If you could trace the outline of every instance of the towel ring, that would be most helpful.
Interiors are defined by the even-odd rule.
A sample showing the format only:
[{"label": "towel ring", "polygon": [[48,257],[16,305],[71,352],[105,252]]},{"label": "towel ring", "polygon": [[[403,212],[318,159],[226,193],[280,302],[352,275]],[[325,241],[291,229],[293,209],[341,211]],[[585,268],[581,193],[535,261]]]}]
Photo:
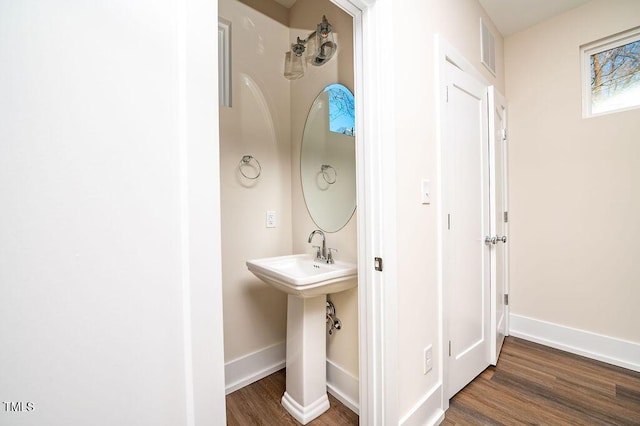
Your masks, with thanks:
[{"label": "towel ring", "polygon": [[[239,164],[239,170],[242,175],[243,176],[248,179],[253,180],[257,179],[261,174],[261,170],[262,172],[261,166],[258,160],[254,157],[250,155],[244,155],[240,161]],[[245,174],[243,170],[243,166],[249,166],[252,160],[253,161],[255,162],[257,166],[257,174],[254,176],[249,176]]]},{"label": "towel ring", "polygon": [[[337,179],[337,172],[335,168],[330,165],[322,165],[321,168],[322,175],[324,180],[330,185],[335,183]],[[331,178],[331,174],[328,171],[329,169],[333,171],[333,178]]]}]

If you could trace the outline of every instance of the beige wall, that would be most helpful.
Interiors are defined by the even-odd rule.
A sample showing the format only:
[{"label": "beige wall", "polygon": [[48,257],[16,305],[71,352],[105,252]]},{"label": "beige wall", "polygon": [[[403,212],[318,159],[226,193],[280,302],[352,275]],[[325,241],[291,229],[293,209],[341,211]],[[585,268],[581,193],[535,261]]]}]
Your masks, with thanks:
[{"label": "beige wall", "polygon": [[581,45],[640,25],[640,2],[633,0],[596,0],[510,37],[505,42],[510,139],[509,143],[511,215],[511,313],[635,342],[640,342],[640,257],[640,147],[638,136],[640,109],[586,119],[581,118],[581,81],[579,51]]},{"label": "beige wall", "polygon": [[[329,84],[341,83],[353,92],[354,74],[353,70],[352,17],[343,11],[328,0],[298,0],[290,11],[290,40],[294,41],[297,36],[306,37],[316,26],[324,14],[334,28],[338,51],[332,60],[322,67],[308,67],[304,77],[291,82],[291,139],[292,153],[291,157],[292,183],[293,235],[293,252],[298,253],[312,253],[312,246],[306,242],[310,232],[317,228],[307,211],[303,196],[300,178],[300,153],[303,130],[308,112],[316,96]],[[353,289],[329,296],[335,305],[338,317],[342,323],[342,330],[327,338],[327,358],[358,378],[358,340],[357,289]],[[356,214],[341,231],[326,234],[327,246],[338,249],[337,259],[353,262],[357,261]]]},{"label": "beige wall", "polygon": [[[397,241],[399,326],[398,335],[398,393],[399,415],[403,416],[424,397],[427,392],[440,381],[439,358],[442,349],[437,345],[441,326],[439,320],[437,214],[437,200],[430,205],[421,205],[419,186],[422,178],[430,179],[434,189],[438,187],[437,160],[436,75],[434,37],[436,33],[441,35],[499,90],[503,91],[504,85],[502,39],[496,30],[496,57],[497,77],[493,77],[480,63],[480,17],[489,20],[476,0],[441,1],[437,0],[404,0],[393,2],[394,30],[388,34],[394,38],[395,52],[388,52],[395,64],[395,88],[395,105],[397,166]],[[423,376],[423,348],[433,343],[434,369],[428,374]]]},{"label": "beige wall", "polygon": [[262,14],[275,20],[288,27],[289,21],[289,9],[281,5],[274,0],[238,0],[247,5],[251,7]]},{"label": "beige wall", "polygon": [[[249,259],[291,254],[291,164],[290,131],[290,95],[289,82],[282,77],[282,57],[288,46],[289,28],[234,0],[220,0],[219,15],[232,22],[232,108],[220,108],[220,137],[223,291],[225,363],[286,339],[286,295],[269,287],[250,273],[244,262]],[[246,154],[256,156],[262,167],[262,175],[252,182],[239,174],[238,162]],[[277,214],[277,228],[265,228],[266,210],[275,210]],[[254,172],[248,168],[246,175]]]}]

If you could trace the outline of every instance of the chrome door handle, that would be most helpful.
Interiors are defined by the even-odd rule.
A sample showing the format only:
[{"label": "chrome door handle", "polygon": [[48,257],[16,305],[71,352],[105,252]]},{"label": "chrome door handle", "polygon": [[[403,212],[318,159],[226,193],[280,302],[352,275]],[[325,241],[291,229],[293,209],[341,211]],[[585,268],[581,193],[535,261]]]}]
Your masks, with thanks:
[{"label": "chrome door handle", "polygon": [[507,242],[507,238],[506,236],[498,237],[499,236],[491,237],[487,236],[484,241],[486,245],[490,245],[492,244],[494,245],[498,243],[499,242],[505,243]]},{"label": "chrome door handle", "polygon": [[497,237],[491,237],[487,236],[484,241],[486,245],[491,245],[491,244],[495,245],[497,242]]}]

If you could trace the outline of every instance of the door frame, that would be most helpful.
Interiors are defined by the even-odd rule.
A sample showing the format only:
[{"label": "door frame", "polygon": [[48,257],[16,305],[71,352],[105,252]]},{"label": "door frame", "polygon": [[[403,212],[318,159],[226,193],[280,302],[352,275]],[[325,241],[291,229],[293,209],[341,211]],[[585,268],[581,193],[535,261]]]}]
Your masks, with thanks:
[{"label": "door frame", "polygon": [[[397,355],[397,307],[395,254],[396,250],[395,235],[395,186],[395,124],[392,116],[385,114],[393,105],[393,63],[376,52],[393,50],[392,39],[378,29],[392,27],[391,0],[330,0],[354,17],[354,60],[356,111],[356,124],[360,130],[356,136],[356,167],[358,247],[359,373],[360,424],[379,425],[397,423],[396,377]],[[217,85],[209,94],[210,118],[215,134],[211,136],[209,149],[215,151],[213,160],[217,161],[219,150]],[[211,214],[205,224],[213,227],[212,232],[198,233],[200,224],[193,227],[194,235],[207,235],[218,254],[221,250],[221,225],[219,221],[219,203],[215,214]],[[196,1],[216,10],[201,17],[210,28],[195,35],[206,39],[217,34],[218,16],[218,1],[182,0],[188,2]],[[198,38],[189,39],[190,21],[186,20],[184,31],[187,33],[185,47],[188,66],[191,58],[195,64],[201,52]],[[202,185],[213,186],[213,195],[219,199],[220,180],[216,165],[211,172],[201,175]],[[219,418],[224,418],[224,381],[217,380],[215,403]],[[213,306],[220,306],[222,299],[221,275],[215,272],[210,288],[219,301]],[[224,347],[221,320],[208,337],[219,348]],[[217,69],[209,66],[206,73],[198,72],[198,77],[217,80]],[[374,258],[384,258],[384,271],[374,270]],[[212,40],[206,51],[217,58],[217,44]],[[188,405],[193,406],[193,386],[187,384]],[[190,371],[188,376],[197,381],[195,388],[208,385]],[[196,404],[194,417],[206,409],[204,405]],[[191,344],[185,343],[185,352],[191,354]],[[215,360],[222,364],[215,369],[223,368],[224,361]],[[218,260],[208,269],[215,269]]]},{"label": "door frame", "polygon": [[[508,134],[508,107],[506,97],[501,93],[493,85],[488,88],[489,120],[489,125],[490,161],[495,161],[495,128],[494,124],[495,118],[495,109],[497,105],[504,107],[504,124],[505,130]],[[496,342],[497,317],[494,313],[496,312],[496,286],[492,285],[491,292],[491,335],[492,343],[490,360],[492,365],[496,365],[499,355],[496,351]],[[503,208],[508,212],[508,144],[506,140],[503,144],[502,155],[502,180]],[[507,237],[507,243],[503,245],[504,260],[504,294],[508,296],[509,290],[509,222],[504,222],[504,230],[503,235]],[[491,235],[498,235],[497,230],[493,229],[496,223],[499,218],[495,208],[495,201],[496,193],[494,190],[491,194],[490,210],[491,220]],[[509,335],[509,304],[503,305],[504,313],[504,321],[505,337]],[[497,277],[497,273],[498,261],[497,256],[493,256],[491,262],[491,268],[492,276]],[[496,167],[492,167],[490,171],[492,186],[496,181]],[[493,277],[492,284],[494,284]]]},{"label": "door frame", "polygon": [[[437,109],[437,120],[438,124],[436,133],[438,165],[438,193],[443,194],[444,189],[443,180],[444,176],[443,149],[448,137],[447,130],[447,63],[451,63],[463,71],[476,79],[487,88],[491,86],[490,82],[462,55],[444,38],[440,34],[436,34],[435,39],[437,60],[436,67],[437,94],[438,98]],[[439,332],[439,344],[441,349],[440,358],[440,372],[439,379],[442,384],[442,400],[441,405],[445,412],[449,406],[449,400],[446,393],[449,367],[448,352],[448,339],[449,322],[445,311],[444,264],[445,245],[443,232],[446,221],[445,216],[444,205],[440,201],[437,212],[438,222],[438,252],[439,264],[438,268],[439,318],[441,326]]]},{"label": "door frame", "polygon": [[[395,200],[395,126],[393,118],[386,114],[393,102],[393,65],[377,52],[381,49],[393,49],[391,38],[383,35],[378,29],[391,27],[391,0],[330,0],[355,18],[353,31],[354,51],[355,97],[359,106],[356,110],[356,125],[360,130],[356,135],[358,258],[359,364],[359,406],[360,424],[373,425],[394,424],[397,420],[396,391],[397,387],[395,371],[397,363],[397,296],[395,282],[396,272],[395,257],[395,205],[387,200]],[[384,258],[384,270],[379,272],[374,269],[374,258]]]}]

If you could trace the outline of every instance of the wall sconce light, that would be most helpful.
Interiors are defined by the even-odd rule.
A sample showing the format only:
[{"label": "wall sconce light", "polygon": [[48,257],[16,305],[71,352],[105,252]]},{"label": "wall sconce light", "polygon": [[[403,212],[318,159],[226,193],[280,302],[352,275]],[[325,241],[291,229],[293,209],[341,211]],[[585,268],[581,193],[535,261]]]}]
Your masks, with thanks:
[{"label": "wall sconce light", "polygon": [[285,66],[284,75],[286,79],[293,80],[298,79],[304,76],[307,62],[314,66],[322,66],[332,58],[337,50],[337,45],[334,40],[332,27],[327,20],[326,16],[323,16],[322,22],[317,25],[317,29],[304,39],[297,38],[297,42],[291,45],[291,51],[285,53]]}]

